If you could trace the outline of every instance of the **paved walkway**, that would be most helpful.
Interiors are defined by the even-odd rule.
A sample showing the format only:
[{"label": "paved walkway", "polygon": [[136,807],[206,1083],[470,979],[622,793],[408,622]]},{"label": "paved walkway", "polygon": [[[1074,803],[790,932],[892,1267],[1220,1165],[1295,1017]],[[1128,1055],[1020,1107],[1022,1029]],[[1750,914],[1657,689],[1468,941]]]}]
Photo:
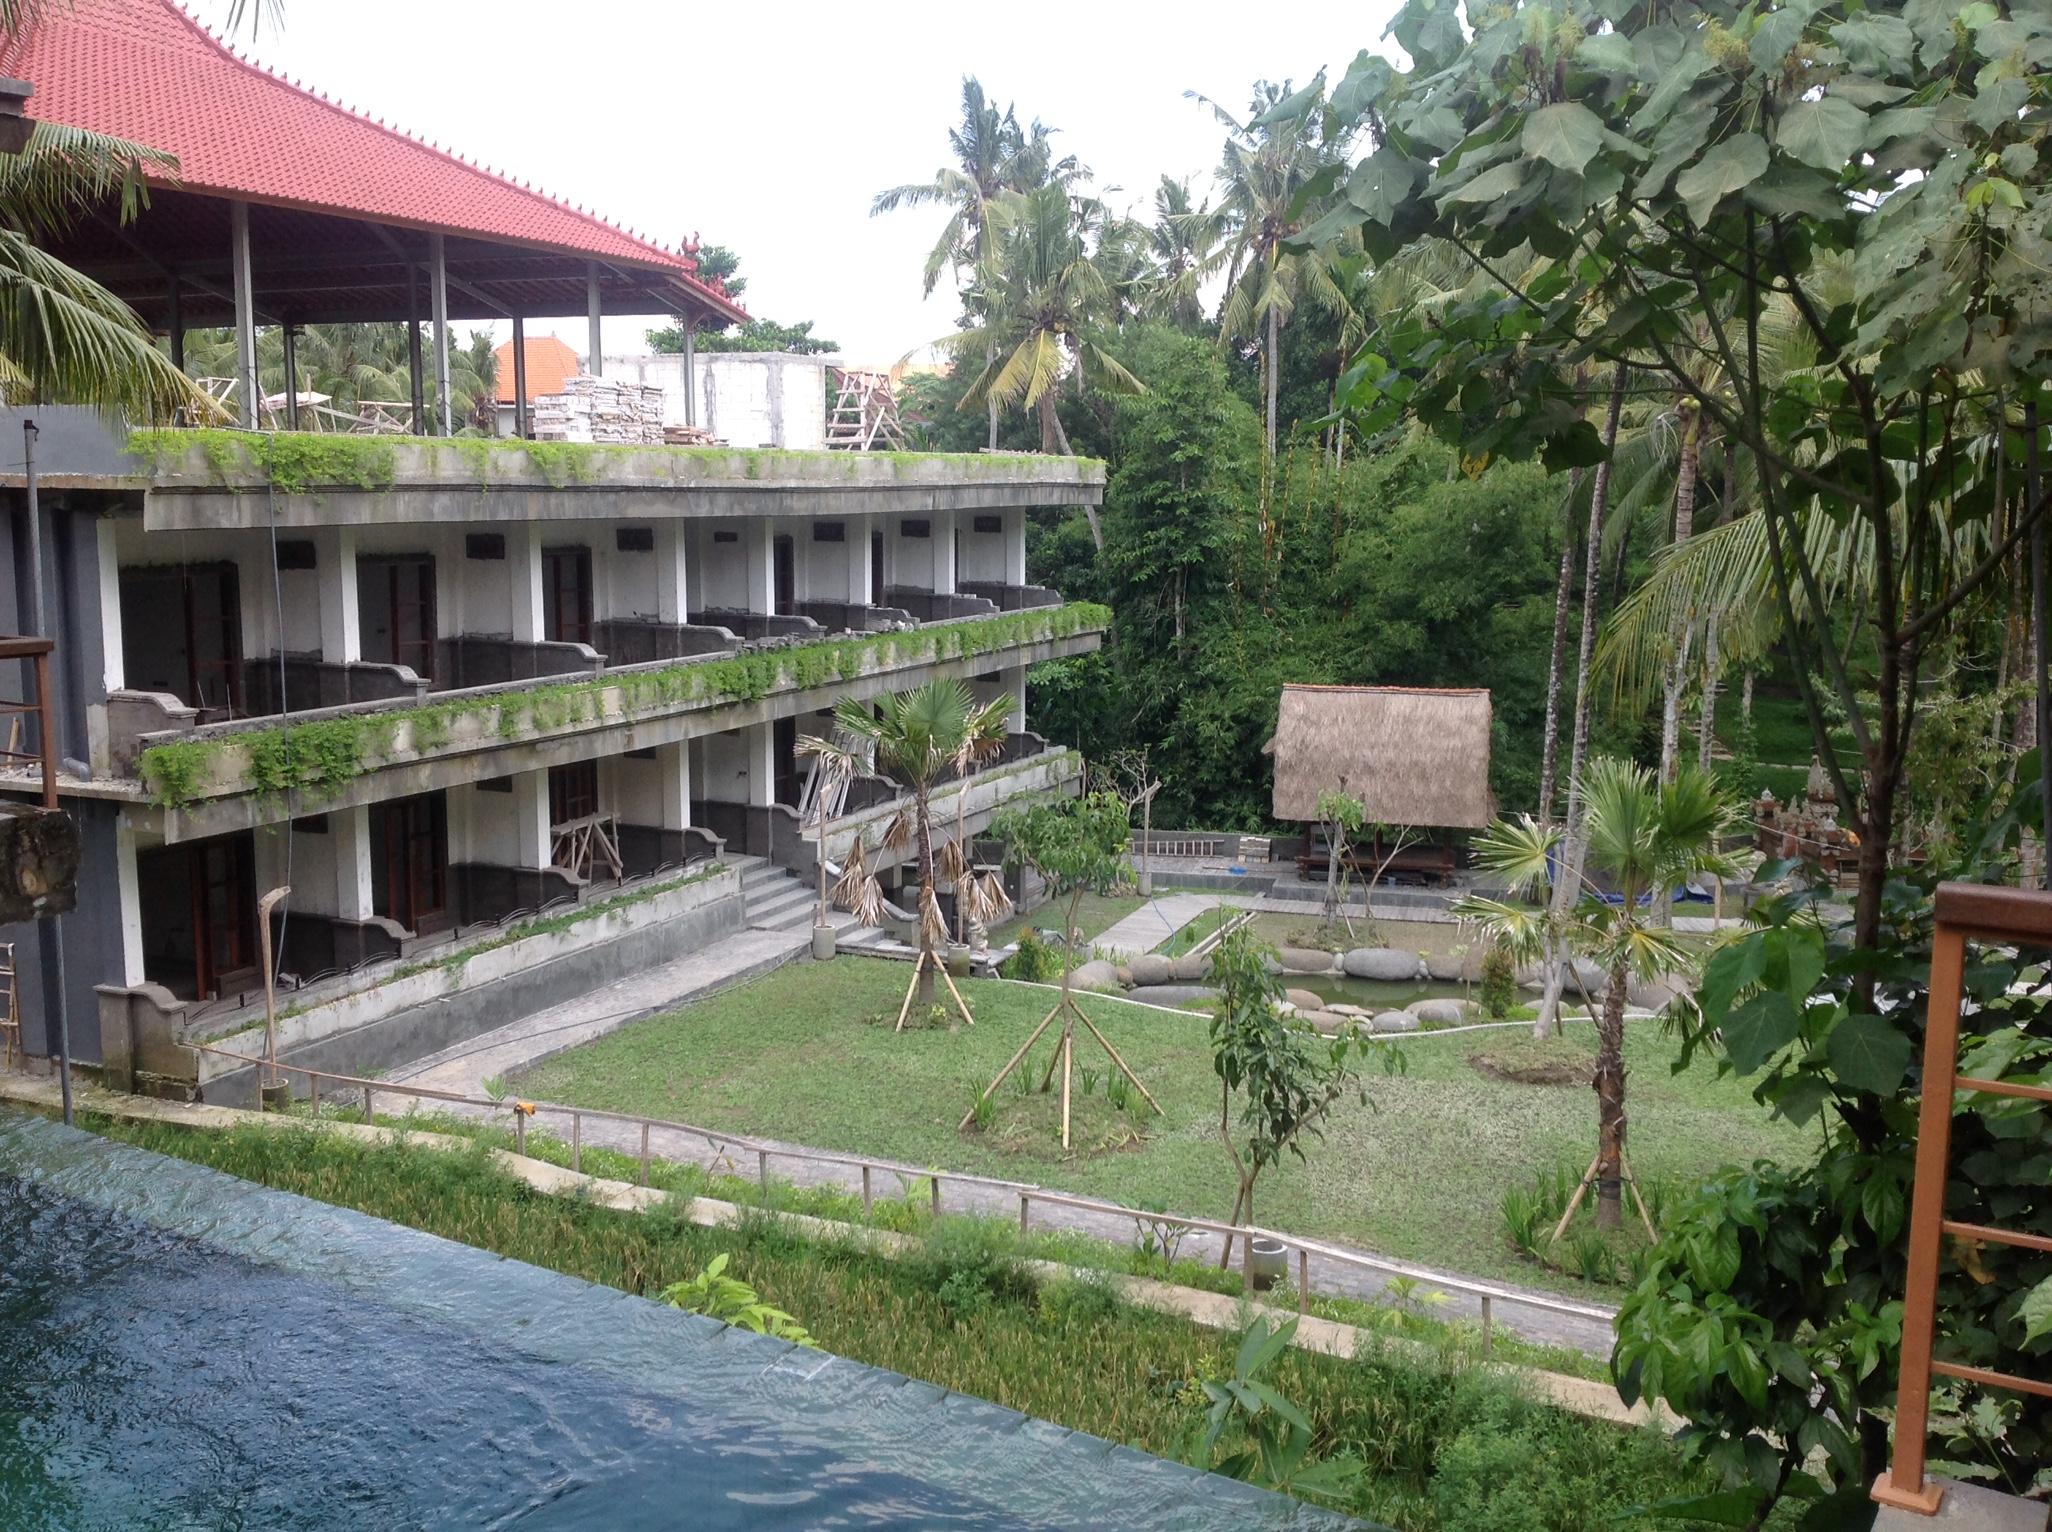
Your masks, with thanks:
[{"label": "paved walkway", "polygon": [[394,1082],[471,1095],[484,1095],[484,1082],[536,1063],[649,1016],[754,978],[808,950],[810,933],[749,928],[718,938],[704,950],[637,973],[389,1072]]},{"label": "paved walkway", "polygon": [[1223,895],[1188,893],[1160,896],[1114,924],[1094,939],[1092,945],[1122,959],[1150,952],[1191,921],[1229,900]]}]

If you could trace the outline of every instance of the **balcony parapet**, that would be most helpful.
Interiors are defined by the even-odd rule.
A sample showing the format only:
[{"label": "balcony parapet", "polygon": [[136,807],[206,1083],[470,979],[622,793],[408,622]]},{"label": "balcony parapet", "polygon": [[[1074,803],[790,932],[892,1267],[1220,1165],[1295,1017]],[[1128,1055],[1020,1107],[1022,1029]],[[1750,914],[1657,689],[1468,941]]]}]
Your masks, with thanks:
[{"label": "balcony parapet", "polygon": [[935,592],[915,587],[890,586],[883,593],[887,603],[905,610],[920,622],[937,622],[991,615],[999,610],[996,604],[981,596]]},{"label": "balcony parapet", "polygon": [[1055,589],[1034,585],[1015,585],[998,582],[980,582],[962,581],[957,583],[959,593],[984,598],[1001,611],[1014,611],[1061,605],[1062,598]]},{"label": "balcony parapet", "polygon": [[435,690],[438,694],[506,683],[599,673],[606,667],[607,657],[585,643],[516,640],[508,636],[463,634],[437,641]]},{"label": "balcony parapet", "polygon": [[637,726],[692,713],[756,710],[782,696],[789,712],[817,704],[809,694],[862,682],[892,684],[930,666],[1002,654],[1027,664],[1092,648],[1111,617],[1104,607],[1078,603],[899,631],[755,647],[740,652],[625,667],[538,683],[521,682],[440,693],[419,705],[355,704],[274,722],[243,720],[169,729],[136,738],[139,783],[162,808],[189,812],[212,801],[252,797],[283,801],[265,810],[265,820],[325,811],[361,775],[390,768],[411,767],[516,743],[534,744],[629,728],[641,745],[699,730],[642,731]]},{"label": "balcony parapet", "polygon": [[799,614],[811,619],[827,632],[881,632],[913,626],[916,620],[910,612],[898,607],[869,605],[850,602],[808,601],[799,603]]},{"label": "balcony parapet", "polygon": [[744,640],[754,642],[773,639],[811,640],[824,636],[823,626],[809,616],[793,614],[774,614],[727,608],[706,608],[697,614],[703,621],[726,629]]},{"label": "balcony parapet", "polygon": [[667,623],[634,617],[629,619],[604,619],[594,624],[594,640],[612,666],[624,666],[713,655],[733,654],[740,648],[742,640],[730,627],[706,623]]}]

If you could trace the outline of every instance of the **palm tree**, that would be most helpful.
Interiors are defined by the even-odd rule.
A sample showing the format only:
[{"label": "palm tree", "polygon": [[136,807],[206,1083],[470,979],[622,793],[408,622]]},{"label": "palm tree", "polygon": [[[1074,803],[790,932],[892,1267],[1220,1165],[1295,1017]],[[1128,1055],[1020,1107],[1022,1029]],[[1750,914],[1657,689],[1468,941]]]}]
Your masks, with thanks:
[{"label": "palm tree", "polygon": [[1058,385],[1072,375],[1079,386],[1128,395],[1145,391],[1139,380],[1111,354],[1114,289],[1091,246],[1093,231],[1101,237],[1104,217],[1101,205],[1072,195],[1063,185],[1051,183],[1027,194],[1008,194],[1000,203],[996,268],[978,293],[986,322],[955,337],[956,346],[967,349],[981,342],[989,358],[958,407],[1021,405],[1039,415],[1042,452],[1069,454],[1070,446],[1056,409]]},{"label": "palm tree", "polygon": [[[931,296],[943,269],[969,270],[973,286],[990,277],[996,239],[991,225],[993,204],[1005,192],[1027,192],[1050,182],[1068,183],[1083,173],[1074,157],[1053,158],[1050,129],[1037,120],[1023,130],[1011,105],[1001,111],[987,99],[978,79],[967,75],[962,83],[962,119],[948,134],[955,163],[938,168],[932,180],[885,189],[872,200],[871,217],[905,207],[939,204],[953,209],[924,265],[924,294]],[[989,450],[997,447],[997,409],[994,401],[989,408]]]},{"label": "palm tree", "polygon": [[[167,179],[177,171],[175,159],[124,139],[39,121],[20,154],[0,154],[0,394],[17,403],[44,401],[92,405],[144,420],[165,420],[184,410],[211,419],[218,408],[161,354],[137,314],[104,287],[39,248],[80,221],[109,209],[121,224],[133,219],[147,200],[145,176]],[[29,0],[0,0],[0,30],[11,36],[35,20],[44,7]]]},{"label": "palm tree", "polygon": [[1149,309],[1186,333],[1196,333],[1203,327],[1204,316],[1198,293],[1199,284],[1210,268],[1208,241],[1212,223],[1209,203],[1193,205],[1189,181],[1162,175],[1153,197],[1154,219],[1147,232],[1153,263]]},{"label": "palm tree", "polygon": [[[405,402],[411,395],[409,353],[403,321],[301,326],[297,335],[296,364],[299,390],[329,395],[333,408],[348,414],[367,402]],[[470,331],[464,343],[451,347],[449,380],[452,420],[488,426],[496,403],[497,368],[493,338],[488,331]],[[233,370],[234,333],[223,328],[188,332],[186,360],[196,376],[223,375]],[[282,331],[274,326],[257,332],[258,392],[267,395],[283,393],[286,387]],[[437,416],[434,379],[426,378],[428,413]]]},{"label": "palm tree", "polygon": [[[1004,747],[1011,701],[1008,695],[978,705],[961,680],[934,680],[912,690],[885,696],[873,715],[861,700],[844,699],[835,710],[836,738],[807,737],[799,746],[833,772],[856,776],[871,768],[909,787],[914,797],[910,809],[895,816],[884,832],[881,848],[896,857],[916,842],[920,888],[918,910],[920,953],[915,982],[922,1012],[934,1003],[934,974],[941,966],[936,950],[948,934],[937,896],[937,877],[951,883],[974,919],[989,921],[1010,907],[1000,879],[993,874],[974,877],[961,836],[936,848],[931,813],[932,793],[950,773],[964,776],[995,759]],[[870,925],[880,917],[883,892],[868,867],[868,849],[859,836],[836,885],[836,901]]]},{"label": "palm tree", "polygon": [[1343,157],[1344,141],[1318,142],[1311,127],[1311,102],[1297,116],[1274,116],[1289,87],[1258,85],[1251,119],[1245,124],[1208,101],[1229,134],[1218,175],[1224,198],[1216,210],[1189,224],[1199,248],[1216,248],[1227,268],[1227,286],[1220,314],[1221,342],[1260,337],[1265,404],[1266,451],[1271,470],[1277,446],[1280,333],[1302,302],[1311,301],[1342,320],[1342,344],[1352,339],[1358,322],[1336,268],[1359,249],[1358,226],[1315,245],[1295,242],[1331,203],[1331,198],[1303,198],[1304,187],[1319,171]]},{"label": "palm tree", "polygon": [[[1664,783],[1655,772],[1627,761],[1599,757],[1585,772],[1586,872],[1561,856],[1563,831],[1527,816],[1495,825],[1476,842],[1477,864],[1508,881],[1507,899],[1467,895],[1453,905],[1455,915],[1475,924],[1521,961],[1539,960],[1561,948],[1596,961],[1606,973],[1606,991],[1597,1020],[1598,1052],[1591,1082],[1598,1098],[1597,1207],[1599,1228],[1618,1227],[1626,1134],[1623,1028],[1629,980],[1693,972],[1693,956],[1657,918],[1658,897],[1696,873],[1724,874],[1735,865],[1717,846],[1734,817],[1710,776],[1685,763]],[[1572,903],[1545,897],[1554,876],[1571,883]]]}]

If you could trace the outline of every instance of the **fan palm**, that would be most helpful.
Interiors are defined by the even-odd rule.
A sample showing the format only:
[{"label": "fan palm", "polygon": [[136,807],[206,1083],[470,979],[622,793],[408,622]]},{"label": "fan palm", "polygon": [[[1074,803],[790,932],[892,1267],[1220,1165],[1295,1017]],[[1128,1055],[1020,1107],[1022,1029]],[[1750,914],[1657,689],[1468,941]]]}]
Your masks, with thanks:
[{"label": "fan palm", "polygon": [[[1577,870],[1561,856],[1563,831],[1529,817],[1499,822],[1477,840],[1476,863],[1509,884],[1505,899],[1469,894],[1452,907],[1458,917],[1474,924],[1519,961],[1541,961],[1562,950],[1594,960],[1606,973],[1606,991],[1597,1017],[1598,1051],[1591,1082],[1598,1098],[1597,1207],[1599,1227],[1615,1228],[1619,1221],[1626,1132],[1623,1026],[1629,981],[1693,973],[1693,956],[1658,918],[1658,898],[1697,873],[1725,874],[1735,865],[1717,846],[1734,816],[1710,777],[1691,765],[1680,765],[1671,781],[1629,761],[1597,758],[1584,774],[1585,869]],[[1555,875],[1576,881],[1573,902],[1546,897]]]},{"label": "fan palm", "polygon": [[[882,836],[881,849],[895,858],[916,844],[920,887],[917,913],[921,956],[918,977],[918,1002],[923,1010],[933,1004],[937,950],[948,932],[937,896],[937,879],[951,883],[969,915],[983,923],[1000,916],[1011,904],[997,875],[973,876],[962,834],[936,848],[932,818],[932,793],[950,773],[965,775],[993,761],[1004,748],[1012,699],[1006,696],[978,705],[960,680],[940,680],[884,697],[873,715],[861,700],[844,699],[835,710],[836,737],[807,736],[798,748],[820,760],[827,771],[852,778],[873,768],[910,788],[914,801],[893,818]],[[868,865],[868,848],[860,836],[846,858],[835,891],[835,900],[867,924],[879,923],[884,903],[881,888]]]}]

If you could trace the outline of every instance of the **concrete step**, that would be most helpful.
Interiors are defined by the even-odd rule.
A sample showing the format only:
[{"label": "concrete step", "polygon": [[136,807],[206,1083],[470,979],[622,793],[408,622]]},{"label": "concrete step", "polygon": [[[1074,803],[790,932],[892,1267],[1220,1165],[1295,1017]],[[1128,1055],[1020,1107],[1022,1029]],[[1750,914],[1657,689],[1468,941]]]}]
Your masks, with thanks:
[{"label": "concrete step", "polygon": [[809,927],[812,921],[813,909],[812,900],[802,899],[784,900],[751,906],[747,913],[747,923],[753,928],[796,929],[800,922]]}]

